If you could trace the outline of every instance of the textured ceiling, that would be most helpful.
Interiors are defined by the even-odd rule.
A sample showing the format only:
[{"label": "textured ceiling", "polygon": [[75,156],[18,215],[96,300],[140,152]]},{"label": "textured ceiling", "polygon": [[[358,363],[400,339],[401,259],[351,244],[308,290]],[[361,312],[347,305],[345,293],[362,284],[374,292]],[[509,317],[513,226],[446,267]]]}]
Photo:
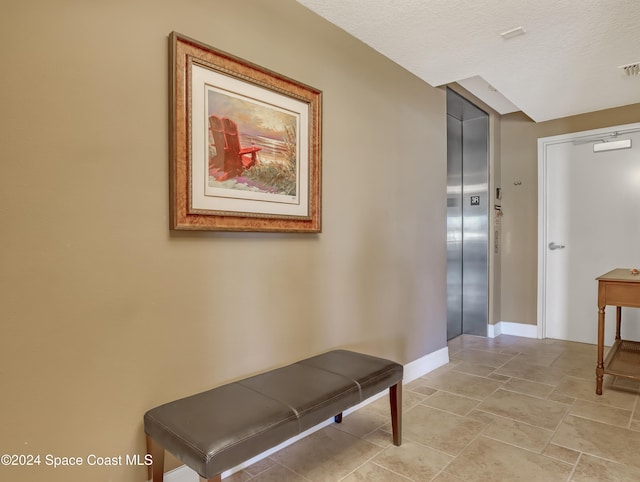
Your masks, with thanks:
[{"label": "textured ceiling", "polygon": [[[520,110],[537,122],[640,102],[640,75],[628,76],[619,66],[640,62],[640,0],[296,0],[300,3],[373,48],[433,86],[457,82],[502,114]],[[505,40],[499,34],[521,26],[527,33]]]}]

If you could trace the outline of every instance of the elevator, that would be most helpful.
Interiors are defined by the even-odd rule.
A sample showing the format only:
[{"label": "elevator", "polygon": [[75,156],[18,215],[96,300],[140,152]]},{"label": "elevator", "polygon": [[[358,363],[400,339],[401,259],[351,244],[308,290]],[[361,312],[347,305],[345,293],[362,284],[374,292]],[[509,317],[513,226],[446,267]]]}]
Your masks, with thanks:
[{"label": "elevator", "polygon": [[487,336],[489,284],[488,259],[489,229],[488,167],[489,163],[489,118],[488,114],[452,90],[447,88],[447,340],[462,334]]}]

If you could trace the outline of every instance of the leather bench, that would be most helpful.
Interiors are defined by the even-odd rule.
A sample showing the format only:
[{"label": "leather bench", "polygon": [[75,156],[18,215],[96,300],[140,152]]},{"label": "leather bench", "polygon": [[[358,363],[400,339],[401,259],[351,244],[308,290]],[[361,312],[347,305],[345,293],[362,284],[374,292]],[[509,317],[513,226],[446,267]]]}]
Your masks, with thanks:
[{"label": "leather bench", "polygon": [[388,360],[344,350],[335,350],[280,368],[225,385],[153,408],[144,415],[144,428],[147,438],[147,450],[153,460],[149,475],[154,482],[162,482],[164,467],[164,450],[168,451],[199,474],[201,481],[221,481],[221,473],[332,417],[340,424],[343,411],[388,388],[391,411],[393,444],[401,445],[401,425],[403,365]]}]

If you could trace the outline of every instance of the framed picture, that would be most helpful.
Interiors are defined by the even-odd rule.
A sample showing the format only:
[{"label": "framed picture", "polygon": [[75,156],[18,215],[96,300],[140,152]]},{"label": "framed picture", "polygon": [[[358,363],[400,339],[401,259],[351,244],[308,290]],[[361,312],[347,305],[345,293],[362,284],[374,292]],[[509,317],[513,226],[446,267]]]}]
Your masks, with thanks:
[{"label": "framed picture", "polygon": [[266,232],[321,232],[321,91],[255,65],[174,32],[170,36],[171,93],[170,104],[171,115],[170,178],[171,229],[182,230],[261,231]]}]

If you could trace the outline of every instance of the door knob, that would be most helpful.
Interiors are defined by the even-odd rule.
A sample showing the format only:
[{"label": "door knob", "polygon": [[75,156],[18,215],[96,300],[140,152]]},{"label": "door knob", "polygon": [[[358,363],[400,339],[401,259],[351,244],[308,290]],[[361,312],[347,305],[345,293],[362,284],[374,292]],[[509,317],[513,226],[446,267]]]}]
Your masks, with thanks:
[{"label": "door knob", "polygon": [[553,242],[550,242],[548,246],[550,250],[563,249],[566,247],[563,245],[558,245]]}]

